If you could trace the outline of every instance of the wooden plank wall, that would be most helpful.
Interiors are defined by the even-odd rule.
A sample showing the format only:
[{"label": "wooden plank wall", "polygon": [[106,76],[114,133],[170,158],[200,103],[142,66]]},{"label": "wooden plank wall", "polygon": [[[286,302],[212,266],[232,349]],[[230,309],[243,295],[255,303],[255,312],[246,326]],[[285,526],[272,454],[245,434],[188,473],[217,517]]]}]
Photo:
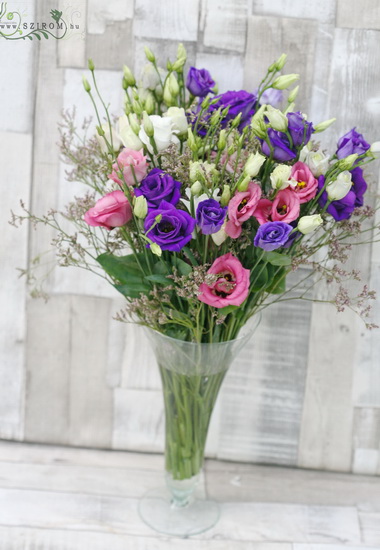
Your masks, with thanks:
[{"label": "wooden plank wall", "polygon": [[[27,259],[47,249],[53,236],[51,231],[16,230],[7,225],[10,208],[17,210],[20,197],[37,213],[63,206],[77,191],[74,185],[66,183],[56,144],[60,111],[75,104],[80,117],[91,115],[91,107],[80,83],[89,56],[97,65],[99,83],[116,115],[121,109],[121,65],[126,63],[138,73],[144,65],[143,45],[150,45],[162,63],[175,54],[178,40],[185,43],[191,64],[210,69],[221,89],[255,89],[266,66],[285,51],[289,54],[288,71],[301,73],[300,107],[315,123],[336,115],[337,123],[324,139],[325,146],[332,146],[337,138],[356,124],[369,141],[380,140],[380,9],[377,0],[321,0],[312,4],[297,0],[176,0],[139,0],[117,1],[82,0],[76,3],[75,16],[84,32],[65,41],[0,42],[0,95],[3,108],[0,122],[2,200],[1,281],[0,293],[3,312],[0,323],[0,438],[78,446],[151,451],[163,450],[164,419],[159,376],[143,330],[118,323],[111,317],[123,305],[120,296],[85,272],[46,266],[46,286],[52,297],[47,304],[28,298],[23,279],[17,279],[16,267],[25,267]],[[333,308],[321,304],[292,303],[267,310],[257,334],[228,375],[212,421],[207,454],[217,458],[373,474],[380,474],[380,359],[379,332],[367,333],[352,314],[337,315]],[[351,265],[360,265],[371,286],[380,292],[380,245],[356,250]],[[49,0],[28,3],[28,10],[41,22],[57,4]],[[379,174],[376,170],[371,173],[373,198]],[[375,320],[380,325],[380,306],[375,304]]]}]

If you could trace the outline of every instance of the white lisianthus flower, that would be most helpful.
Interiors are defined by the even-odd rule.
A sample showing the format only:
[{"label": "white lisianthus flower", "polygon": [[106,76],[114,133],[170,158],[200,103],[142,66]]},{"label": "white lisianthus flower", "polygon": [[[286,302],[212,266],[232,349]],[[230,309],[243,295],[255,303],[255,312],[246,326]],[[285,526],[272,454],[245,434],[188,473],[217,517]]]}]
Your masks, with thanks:
[{"label": "white lisianthus flower", "polygon": [[[170,118],[164,118],[160,116],[156,115],[150,115],[149,118],[152,124],[154,129],[154,133],[153,138],[156,144],[158,152],[165,150],[172,143],[179,143],[178,138],[174,135],[172,127],[172,122]],[[141,128],[139,134],[139,138],[144,144],[147,148],[152,155],[154,151],[149,138],[144,129],[145,128]]]},{"label": "white lisianthus flower", "polygon": [[273,189],[279,190],[284,189],[290,185],[290,181],[289,180],[292,168],[293,167],[282,164],[278,164],[275,168],[270,175],[270,179],[271,183]]},{"label": "white lisianthus flower", "polygon": [[133,130],[126,115],[124,115],[118,119],[118,133],[120,137],[122,144],[127,148],[138,151],[143,148],[143,144],[139,138]]},{"label": "white lisianthus flower", "polygon": [[162,115],[169,118],[172,122],[172,128],[174,132],[178,135],[183,136],[187,135],[188,131],[188,123],[184,108],[175,107],[171,107]]},{"label": "white lisianthus flower", "polygon": [[214,243],[218,246],[220,246],[226,240],[228,236],[225,231],[226,222],[225,221],[223,225],[218,232],[211,234],[211,237]]},{"label": "white lisianthus flower", "polygon": [[115,128],[111,127],[112,135],[112,142],[111,139],[111,134],[110,129],[108,124],[103,124],[101,127],[104,132],[104,137],[99,135],[100,134],[95,134],[100,147],[103,153],[108,153],[108,148],[105,139],[111,144],[112,143],[114,152],[118,152],[122,142],[120,136]]},{"label": "white lisianthus flower", "polygon": [[379,155],[380,153],[380,141],[373,142],[370,148],[371,153],[373,153],[375,155]]},{"label": "white lisianthus flower", "polygon": [[328,168],[329,160],[327,156],[323,152],[319,151],[310,151],[307,146],[304,146],[300,154],[300,161],[305,163],[310,169],[314,177],[318,177],[326,172]]},{"label": "white lisianthus flower", "polygon": [[306,235],[316,230],[323,222],[323,221],[322,217],[318,214],[313,214],[315,215],[304,216],[300,218],[297,226],[297,230]]},{"label": "white lisianthus flower", "polygon": [[267,105],[267,109],[265,114],[269,121],[270,125],[274,130],[284,132],[288,129],[288,119],[280,110],[276,109],[270,105]]},{"label": "white lisianthus flower", "polygon": [[330,201],[340,200],[346,196],[350,190],[352,186],[352,177],[351,173],[347,171],[343,171],[338,175],[337,179],[327,184],[326,189],[327,194]]},{"label": "white lisianthus flower", "polygon": [[190,171],[189,175],[191,183],[198,180],[203,183],[207,183],[209,179],[212,175],[217,174],[216,165],[207,161],[200,162],[198,161],[190,161]]},{"label": "white lisianthus flower", "polygon": [[[144,66],[141,77],[141,87],[148,90],[155,91],[157,87],[161,87],[159,75],[152,64],[148,64]],[[165,77],[164,71],[160,67],[158,70],[161,77],[163,81]]]},{"label": "white lisianthus flower", "polygon": [[246,174],[251,177],[256,177],[259,172],[261,167],[265,161],[266,157],[258,152],[254,153],[256,154],[250,154],[245,165],[244,170],[245,174]]},{"label": "white lisianthus flower", "polygon": [[[197,196],[193,196],[194,211],[196,212],[199,203],[203,201],[207,200],[210,198],[212,198],[220,203],[220,199],[219,195],[220,191],[219,189],[215,189],[211,197],[205,193],[201,195]],[[186,207],[190,214],[191,212],[191,204],[190,200],[192,195],[191,188],[186,188],[185,193],[189,200],[184,199],[180,199],[180,200]]]}]

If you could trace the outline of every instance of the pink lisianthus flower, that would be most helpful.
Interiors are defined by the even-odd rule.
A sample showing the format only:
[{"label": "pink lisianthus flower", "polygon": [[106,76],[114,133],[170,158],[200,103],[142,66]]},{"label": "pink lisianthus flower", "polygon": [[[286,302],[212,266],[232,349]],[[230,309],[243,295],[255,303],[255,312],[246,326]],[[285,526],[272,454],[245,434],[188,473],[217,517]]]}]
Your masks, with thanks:
[{"label": "pink lisianthus flower", "polygon": [[132,187],[136,182],[140,183],[147,173],[148,167],[146,158],[141,151],[136,151],[128,148],[124,148],[117,157],[117,161],[112,165],[113,171],[108,177],[120,185],[124,182],[121,178],[122,173],[125,183]]},{"label": "pink lisianthus flower", "polygon": [[231,305],[240,306],[247,297],[249,292],[250,276],[250,271],[244,268],[239,260],[230,253],[228,253],[216,259],[208,271],[209,274],[214,274],[219,275],[218,279],[212,284],[202,283],[199,288],[200,293],[198,296],[199,300],[211,306],[218,308],[222,308]]},{"label": "pink lisianthus flower", "polygon": [[296,181],[297,185],[293,189],[297,194],[299,198],[301,204],[309,201],[314,198],[317,192],[318,185],[318,181],[313,175],[310,169],[307,165],[299,161],[294,164],[291,171],[290,178]]},{"label": "pink lisianthus flower", "polygon": [[300,209],[300,200],[297,193],[293,189],[287,188],[278,192],[273,202],[268,199],[262,199],[258,201],[257,207],[253,214],[259,223],[261,225],[270,221],[280,221],[289,223],[299,217]]},{"label": "pink lisianthus flower", "polygon": [[300,200],[297,193],[293,189],[287,188],[278,192],[274,200],[272,205],[271,216],[271,221],[280,221],[288,223],[295,220],[299,216],[300,210]]},{"label": "pink lisianthus flower", "polygon": [[255,210],[253,215],[256,218],[260,225],[262,225],[266,223],[271,220],[272,203],[273,202],[268,199],[260,199]]},{"label": "pink lisianthus flower", "polygon": [[127,198],[122,191],[117,190],[110,193],[101,198],[96,202],[95,206],[89,209],[84,215],[84,219],[89,226],[98,226],[103,227],[109,230],[125,225],[132,217],[132,211],[131,206]]},{"label": "pink lisianthus flower", "polygon": [[250,181],[247,191],[241,192],[237,192],[228,204],[228,215],[229,219],[226,224],[225,231],[228,236],[235,239],[239,237],[242,230],[241,226],[243,222],[250,218],[253,214],[259,201],[261,194],[261,187],[257,184]]}]

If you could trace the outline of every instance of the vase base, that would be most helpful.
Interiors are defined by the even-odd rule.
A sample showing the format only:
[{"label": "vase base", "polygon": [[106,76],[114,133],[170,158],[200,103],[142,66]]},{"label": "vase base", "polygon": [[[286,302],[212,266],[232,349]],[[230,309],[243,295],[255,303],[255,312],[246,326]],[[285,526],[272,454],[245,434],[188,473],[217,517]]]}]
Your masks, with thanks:
[{"label": "vase base", "polygon": [[188,505],[179,507],[174,505],[171,492],[165,487],[150,490],[139,502],[139,512],[140,516],[145,523],[156,531],[174,536],[185,538],[201,533],[213,527],[219,519],[220,515],[220,507],[215,501],[198,498],[194,498]]}]

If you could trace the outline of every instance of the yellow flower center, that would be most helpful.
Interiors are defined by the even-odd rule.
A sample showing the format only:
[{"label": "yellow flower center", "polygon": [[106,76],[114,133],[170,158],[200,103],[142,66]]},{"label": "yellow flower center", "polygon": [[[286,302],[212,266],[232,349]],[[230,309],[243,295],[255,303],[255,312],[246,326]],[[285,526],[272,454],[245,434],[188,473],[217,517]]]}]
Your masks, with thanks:
[{"label": "yellow flower center", "polygon": [[302,189],[307,185],[305,181],[300,181],[299,183],[298,181],[297,187],[301,189]]}]

